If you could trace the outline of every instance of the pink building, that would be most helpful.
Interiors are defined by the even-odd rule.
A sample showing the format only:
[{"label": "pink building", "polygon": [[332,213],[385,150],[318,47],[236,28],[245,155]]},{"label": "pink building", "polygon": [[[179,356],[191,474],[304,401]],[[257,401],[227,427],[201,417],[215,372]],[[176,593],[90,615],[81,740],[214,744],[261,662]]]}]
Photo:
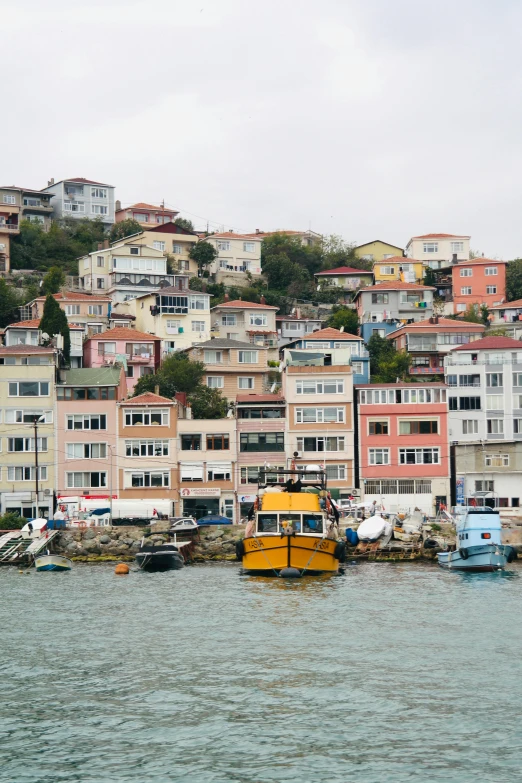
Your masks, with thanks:
[{"label": "pink building", "polygon": [[359,444],[359,471],[362,483],[361,488],[364,499],[384,505],[385,509],[392,512],[413,510],[417,507],[427,514],[433,514],[441,503],[450,503],[450,475],[447,388],[444,383],[403,383],[361,385],[357,387]]},{"label": "pink building", "polygon": [[126,327],[115,327],[98,335],[94,335],[84,342],[84,366],[93,368],[100,367],[108,367],[117,362],[122,362],[125,367],[128,389],[131,393],[139,378],[148,374],[154,374],[159,367],[161,356],[161,338]]},{"label": "pink building", "polygon": [[175,210],[167,209],[163,206],[156,206],[142,202],[123,208],[120,201],[116,201],[115,221],[117,223],[127,219],[132,219],[139,223],[145,227],[172,222],[179,213]]},{"label": "pink building", "polygon": [[56,386],[58,423],[57,428],[57,465],[58,469],[55,489],[59,501],[59,496],[83,496],[108,498],[111,487],[115,498],[118,494],[117,449],[117,403],[127,396],[126,378],[122,368],[107,368],[87,369],[83,368],[60,372],[60,380]]},{"label": "pink building", "polygon": [[471,260],[460,262],[452,267],[452,281],[454,313],[464,312],[472,305],[480,306],[484,304],[489,307],[501,304],[506,301],[506,272],[507,262],[483,258],[476,258]]}]

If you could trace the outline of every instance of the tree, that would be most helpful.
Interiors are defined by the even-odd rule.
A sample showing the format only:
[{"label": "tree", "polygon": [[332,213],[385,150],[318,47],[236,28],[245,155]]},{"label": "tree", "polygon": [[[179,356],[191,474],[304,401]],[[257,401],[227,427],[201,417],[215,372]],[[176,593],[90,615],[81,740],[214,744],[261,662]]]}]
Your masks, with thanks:
[{"label": "tree", "polygon": [[194,234],[194,226],[192,222],[188,219],[177,216],[173,222],[176,225]]},{"label": "tree", "polygon": [[374,383],[394,383],[398,377],[401,380],[410,380],[409,374],[409,370],[411,363],[411,355],[405,351],[397,351],[391,341],[376,334],[374,334],[368,341],[367,346],[370,356],[371,381]]},{"label": "tree", "polygon": [[[313,280],[314,273],[320,270],[322,265],[322,249],[320,245],[305,246],[298,238],[281,233],[274,233],[263,240],[261,252],[261,262],[262,270],[268,280],[270,289],[285,290],[292,281],[311,284]],[[282,270],[278,276],[278,268]]]},{"label": "tree", "polygon": [[332,314],[328,319],[326,323],[327,326],[338,329],[344,326],[344,331],[350,334],[357,335],[358,333],[359,322],[358,321],[357,312],[353,309],[341,306],[334,306]]},{"label": "tree", "polygon": [[188,400],[191,404],[193,419],[218,419],[226,417],[228,407],[228,403],[227,399],[223,397],[220,390],[200,384],[188,395]]},{"label": "tree", "polygon": [[522,298],[522,258],[513,259],[507,266],[506,275],[506,295],[507,301],[514,301]]},{"label": "tree", "polygon": [[45,231],[41,225],[23,219],[20,224],[20,233],[11,239],[11,266],[12,270],[23,269],[47,270],[54,266],[58,266],[68,274],[78,274],[78,258],[96,249],[98,243],[106,238],[105,227],[100,219],[91,220],[87,219],[81,220],[67,218],[52,223],[48,231]]},{"label": "tree", "polygon": [[66,362],[69,363],[70,353],[70,332],[65,312],[60,307],[53,295],[48,294],[44,305],[43,313],[39,327],[40,331],[49,335],[49,341],[55,335],[62,334],[64,342],[63,355]]},{"label": "tree", "polygon": [[373,266],[370,260],[359,258],[356,254],[355,244],[346,242],[340,235],[331,235],[324,238],[322,248],[322,270],[333,269],[343,266],[345,266],[368,271],[372,271]]},{"label": "tree", "polygon": [[189,253],[189,257],[197,263],[200,276],[202,275],[204,269],[210,265],[216,258],[218,254],[217,250],[215,249],[213,245],[205,240],[193,244]]},{"label": "tree", "polygon": [[174,398],[176,392],[183,392],[190,393],[200,384],[205,372],[205,366],[202,362],[191,361],[186,353],[178,352],[168,357],[163,363],[156,374],[143,376],[138,381],[134,389],[134,396],[149,391],[154,391],[155,386],[159,386],[159,392],[163,397]]},{"label": "tree", "polygon": [[24,517],[20,516],[15,512],[8,512],[1,516],[0,517],[0,530],[10,530],[21,529],[29,521]]},{"label": "tree", "polygon": [[0,278],[0,327],[2,328],[13,322],[19,321],[18,312],[18,308],[22,305],[23,300],[18,291],[12,285],[8,284],[4,278]]},{"label": "tree", "polygon": [[109,238],[111,242],[115,242],[126,237],[143,232],[143,228],[140,223],[133,219],[129,218],[118,223],[114,223],[111,228]]},{"label": "tree", "polygon": [[51,294],[58,293],[61,287],[65,285],[65,274],[62,268],[56,266],[52,266],[43,278],[42,291],[43,294]]},{"label": "tree", "polygon": [[478,304],[470,304],[467,309],[462,316],[462,320],[472,323],[481,324],[483,323],[483,318],[480,310]]},{"label": "tree", "polygon": [[435,287],[437,284],[437,277],[434,272],[430,267],[426,267],[424,273],[423,284],[427,286]]}]

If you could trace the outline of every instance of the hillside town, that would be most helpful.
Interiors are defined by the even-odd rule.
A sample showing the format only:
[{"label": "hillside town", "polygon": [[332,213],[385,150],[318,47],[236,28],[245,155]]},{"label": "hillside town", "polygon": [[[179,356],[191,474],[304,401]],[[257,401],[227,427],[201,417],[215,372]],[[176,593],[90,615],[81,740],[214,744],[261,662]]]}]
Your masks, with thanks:
[{"label": "hillside town", "polygon": [[[259,469],[324,467],[333,499],[377,503],[391,512],[419,510],[430,516],[451,505],[486,502],[515,517],[519,514],[522,448],[522,300],[508,301],[509,262],[473,254],[467,234],[429,233],[407,237],[402,248],[380,239],[353,246],[309,230],[200,231],[174,209],[142,202],[122,206],[113,186],[81,178],[50,182],[40,190],[0,187],[0,268],[3,298],[16,292],[15,306],[1,305],[4,318],[0,351],[0,423],[1,431],[0,512],[28,518],[51,517],[59,504],[112,499],[158,508],[173,516],[220,514],[239,524],[255,499]],[[29,243],[89,223],[99,229],[99,239],[80,255],[37,267]],[[323,267],[335,257],[341,263]]]}]

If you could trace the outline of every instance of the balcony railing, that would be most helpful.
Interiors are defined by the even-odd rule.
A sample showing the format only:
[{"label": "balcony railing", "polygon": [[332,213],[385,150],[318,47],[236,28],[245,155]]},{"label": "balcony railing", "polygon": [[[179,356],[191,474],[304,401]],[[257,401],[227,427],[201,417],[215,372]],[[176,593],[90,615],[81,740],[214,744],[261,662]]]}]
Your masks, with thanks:
[{"label": "balcony railing", "polygon": [[419,375],[425,375],[444,374],[444,367],[433,367],[415,366],[411,366],[410,369],[410,374]]},{"label": "balcony railing", "polygon": [[431,352],[439,352],[439,346],[435,343],[429,343],[413,344],[408,341],[407,346],[407,350],[410,352],[424,352],[422,351]]},{"label": "balcony railing", "polygon": [[[175,286],[175,276],[166,274],[149,274],[146,272],[138,273],[114,272],[110,274],[110,282],[109,287],[118,286],[132,286],[160,288]],[[183,291],[180,291],[180,295],[183,295]]]},{"label": "balcony railing", "polygon": [[18,224],[16,224],[0,223],[0,233],[7,231],[8,232],[18,232],[19,228]]}]

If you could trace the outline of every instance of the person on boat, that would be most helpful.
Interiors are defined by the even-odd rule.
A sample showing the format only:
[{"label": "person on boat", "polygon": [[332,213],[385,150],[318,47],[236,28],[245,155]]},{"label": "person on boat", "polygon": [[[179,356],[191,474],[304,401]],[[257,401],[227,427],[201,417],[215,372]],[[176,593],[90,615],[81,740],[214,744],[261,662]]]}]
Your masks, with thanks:
[{"label": "person on boat", "polygon": [[300,478],[299,476],[296,482],[294,482],[294,487],[292,491],[296,493],[300,493],[302,490],[302,483]]},{"label": "person on boat", "polygon": [[285,483],[284,485],[285,489],[284,491],[289,492],[295,492],[295,485],[292,477],[290,477]]}]

